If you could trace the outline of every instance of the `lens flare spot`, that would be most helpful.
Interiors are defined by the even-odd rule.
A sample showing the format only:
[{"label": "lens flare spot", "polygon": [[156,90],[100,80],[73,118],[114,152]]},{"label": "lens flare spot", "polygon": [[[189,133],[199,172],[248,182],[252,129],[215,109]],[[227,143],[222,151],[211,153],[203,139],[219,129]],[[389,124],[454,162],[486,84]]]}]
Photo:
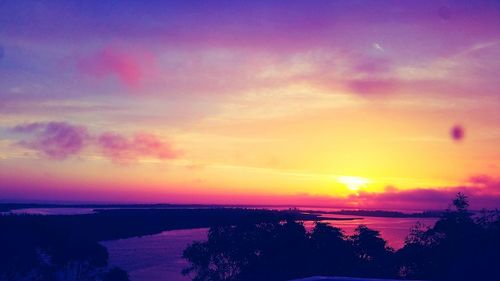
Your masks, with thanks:
[{"label": "lens flare spot", "polygon": [[456,125],[452,127],[450,131],[451,136],[454,141],[461,141],[464,137],[465,134],[464,129],[463,127],[459,125]]}]

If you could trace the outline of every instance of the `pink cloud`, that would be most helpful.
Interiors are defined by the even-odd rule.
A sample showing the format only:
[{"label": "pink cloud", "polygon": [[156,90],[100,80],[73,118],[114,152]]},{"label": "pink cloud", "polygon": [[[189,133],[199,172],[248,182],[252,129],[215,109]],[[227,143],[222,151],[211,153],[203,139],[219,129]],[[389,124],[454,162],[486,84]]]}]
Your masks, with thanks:
[{"label": "pink cloud", "polygon": [[478,185],[474,185],[451,187],[438,187],[431,189],[426,189],[420,188],[408,190],[403,190],[389,189],[382,193],[378,193],[362,192],[357,195],[351,195],[348,200],[353,203],[353,207],[364,209],[370,209],[377,208],[409,210],[430,209],[442,209],[448,207],[452,199],[459,191],[465,194],[470,198],[471,207],[475,209],[487,208],[494,209],[500,207],[500,181],[496,180],[490,180],[486,183]]},{"label": "pink cloud", "polygon": [[24,140],[17,143],[23,146],[35,150],[53,159],[65,159],[69,157],[80,153],[89,137],[88,133],[85,127],[72,125],[64,122],[51,122],[47,123],[35,123],[20,125],[13,128],[13,131],[20,133],[32,135],[32,140]]},{"label": "pink cloud", "polygon": [[12,132],[27,135],[29,139],[19,141],[18,145],[37,151],[50,158],[56,160],[63,160],[71,156],[76,156],[80,154],[85,147],[89,146],[93,147],[97,146],[103,155],[116,163],[130,163],[142,157],[152,157],[158,159],[171,159],[179,157],[179,151],[173,149],[172,144],[163,140],[152,134],[146,133],[137,133],[133,137],[129,138],[117,133],[107,132],[101,134],[97,137],[89,133],[86,127],[74,125],[64,122],[55,122],[41,123],[35,122],[16,126],[11,129]]},{"label": "pink cloud", "polygon": [[472,186],[476,187],[478,192],[485,195],[489,194],[493,194],[500,195],[500,178],[497,177],[497,178],[486,175],[476,175],[469,178],[469,182]]},{"label": "pink cloud", "polygon": [[491,177],[487,175],[484,175],[480,174],[482,175],[477,175],[471,176],[468,180],[471,184],[484,185],[488,185],[495,182],[495,180]]},{"label": "pink cloud", "polygon": [[388,74],[391,68],[391,64],[389,60],[384,58],[372,57],[358,57],[358,64],[353,67],[353,71],[357,73],[365,74],[370,75],[384,74]]},{"label": "pink cloud", "polygon": [[178,157],[179,152],[173,149],[171,144],[166,142],[151,134],[141,133],[136,134],[134,137],[129,139],[119,134],[110,132],[106,132],[98,136],[97,143],[103,154],[108,157],[113,161],[119,163],[127,163],[133,161],[142,156],[148,156],[160,159],[170,159]]},{"label": "pink cloud", "polygon": [[351,195],[346,198],[341,197],[318,195],[313,195],[305,193],[290,195],[249,195],[233,196],[232,201],[221,201],[221,203],[236,202],[240,203],[269,205],[278,204],[294,206],[311,207],[370,209],[396,210],[409,211],[434,210],[443,210],[450,206],[452,200],[458,192],[462,192],[469,198],[472,210],[479,210],[483,208],[490,209],[497,209],[500,205],[500,179],[486,176],[471,177],[470,184],[462,186],[439,187],[429,188],[419,188],[407,190],[401,190],[391,186],[387,187],[384,192],[378,193],[363,191],[356,195]]},{"label": "pink cloud", "polygon": [[153,67],[153,60],[151,55],[146,52],[138,52],[124,51],[118,48],[107,47],[89,56],[80,59],[77,64],[78,69],[85,74],[102,79],[112,76],[116,77],[127,86],[133,88],[140,86]]}]

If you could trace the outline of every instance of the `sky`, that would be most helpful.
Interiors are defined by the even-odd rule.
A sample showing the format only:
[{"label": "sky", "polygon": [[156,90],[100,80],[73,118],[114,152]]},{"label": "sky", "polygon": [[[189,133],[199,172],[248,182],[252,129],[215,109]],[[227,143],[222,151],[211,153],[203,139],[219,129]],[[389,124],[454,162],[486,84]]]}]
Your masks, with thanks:
[{"label": "sky", "polygon": [[105,202],[300,205],[352,208],[419,209],[445,208],[458,191],[468,195],[474,208],[500,207],[500,14],[500,1],[294,1],[71,1],[18,1],[0,0],[0,202]]}]

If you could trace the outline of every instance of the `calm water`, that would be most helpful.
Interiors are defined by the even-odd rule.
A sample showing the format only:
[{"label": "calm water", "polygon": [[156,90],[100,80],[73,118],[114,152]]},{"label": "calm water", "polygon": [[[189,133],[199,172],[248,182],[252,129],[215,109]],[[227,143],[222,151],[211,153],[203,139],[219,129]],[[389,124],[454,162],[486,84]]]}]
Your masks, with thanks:
[{"label": "calm water", "polygon": [[160,281],[164,280],[175,281],[188,281],[192,279],[182,276],[180,272],[183,268],[187,266],[187,262],[182,257],[182,252],[188,245],[194,241],[206,240],[208,229],[206,228],[195,229],[166,231],[159,234],[133,238],[101,242],[108,250],[109,254],[109,261],[111,265],[117,266],[122,268],[128,272],[132,281]]},{"label": "calm water", "polygon": [[92,208],[27,208],[23,209],[15,209],[8,212],[3,212],[3,214],[21,214],[42,215],[68,215],[89,214],[94,213],[94,209]]},{"label": "calm water", "polygon": [[[155,235],[103,242],[101,243],[107,247],[110,257],[110,264],[121,267],[129,273],[132,281],[157,281],[161,280],[178,281],[189,281],[190,279],[181,275],[180,271],[187,265],[186,261],[182,259],[182,252],[188,244],[194,241],[206,240],[207,228],[195,229],[167,231]],[[428,225],[433,225],[436,219],[396,218],[367,217],[358,220],[350,221],[326,220],[330,224],[340,227],[348,234],[352,234],[355,228],[360,224],[364,224],[369,227],[380,231],[382,236],[387,240],[392,247],[398,248],[402,246],[405,238],[408,233],[410,228],[418,221]],[[311,229],[313,226],[313,222],[305,222],[306,229]],[[352,217],[354,216],[331,215],[325,215],[325,218],[332,217]]]},{"label": "calm water", "polygon": [[[363,224],[373,229],[380,231],[382,237],[386,240],[390,246],[396,249],[401,248],[404,244],[404,238],[408,235],[410,228],[414,226],[418,222],[428,226],[433,226],[437,219],[438,218],[398,218],[376,217],[362,217],[342,215],[332,215],[328,214],[321,216],[326,219],[323,221],[332,225],[343,229],[346,234],[350,235],[354,233],[354,230],[358,225]],[[328,220],[328,218],[360,218],[356,220]],[[306,222],[305,225],[307,229],[313,228],[313,222]]]}]

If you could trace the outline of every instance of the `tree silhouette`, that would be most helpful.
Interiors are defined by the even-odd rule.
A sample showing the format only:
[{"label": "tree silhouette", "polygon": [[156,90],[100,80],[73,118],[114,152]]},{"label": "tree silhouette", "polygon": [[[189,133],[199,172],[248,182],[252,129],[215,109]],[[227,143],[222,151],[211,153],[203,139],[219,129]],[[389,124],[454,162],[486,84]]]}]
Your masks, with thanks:
[{"label": "tree silhouette", "polygon": [[487,212],[479,217],[470,211],[467,197],[460,193],[452,202],[451,206],[431,228],[418,223],[410,231],[403,248],[397,251],[387,246],[387,242],[380,237],[380,233],[363,225],[357,227],[353,235],[347,236],[339,229],[318,221],[310,232],[306,232],[302,224],[293,221],[238,225],[227,227],[215,227],[210,229],[207,241],[193,243],[184,252],[184,257],[190,263],[183,273],[192,275],[194,281],[214,281],[287,280],[316,275],[350,276],[436,280],[497,280],[500,275],[500,218],[498,213]]},{"label": "tree silhouette", "polygon": [[315,226],[310,235],[310,240],[313,254],[310,258],[315,269],[314,274],[321,275],[332,275],[334,274],[345,275],[353,271],[353,266],[356,262],[357,257],[354,252],[354,248],[351,242],[347,238],[344,233],[340,228],[334,227],[322,222],[316,222]]},{"label": "tree silhouette", "polygon": [[433,227],[426,229],[414,229],[407,239],[404,248],[397,252],[400,271],[405,277],[435,280],[496,280],[500,275],[499,265],[500,261],[499,229],[500,219],[497,213],[485,220],[484,216],[476,217],[468,209],[469,204],[466,195],[458,193],[451,206],[436,223]]},{"label": "tree silhouette", "polygon": [[467,212],[469,206],[469,202],[467,196],[464,194],[460,192],[458,193],[457,193],[456,197],[453,201],[453,205],[459,213],[462,213]]},{"label": "tree silhouette", "polygon": [[310,233],[306,232],[302,223],[291,221],[251,225],[244,225],[229,227],[216,227],[210,229],[207,242],[194,242],[184,252],[184,256],[191,265],[182,272],[186,274],[193,274],[193,281],[261,280],[286,280],[320,274],[331,275],[369,275],[382,276],[391,275],[391,271],[394,267],[387,266],[388,259],[392,253],[383,239],[379,237],[379,233],[364,226],[358,228],[355,235],[347,238],[340,229],[318,222]]},{"label": "tree silhouette", "polygon": [[103,281],[130,281],[129,277],[126,271],[123,270],[115,267],[116,268],[113,268],[105,274],[102,280]]},{"label": "tree silhouette", "polygon": [[360,225],[355,229],[355,233],[350,238],[353,244],[355,253],[360,260],[360,267],[359,269],[362,275],[367,276],[376,277],[380,276],[382,277],[390,275],[393,268],[390,264],[390,260],[392,256],[393,249],[389,248],[386,241],[380,237],[380,232],[375,230],[370,229],[364,225]]}]

